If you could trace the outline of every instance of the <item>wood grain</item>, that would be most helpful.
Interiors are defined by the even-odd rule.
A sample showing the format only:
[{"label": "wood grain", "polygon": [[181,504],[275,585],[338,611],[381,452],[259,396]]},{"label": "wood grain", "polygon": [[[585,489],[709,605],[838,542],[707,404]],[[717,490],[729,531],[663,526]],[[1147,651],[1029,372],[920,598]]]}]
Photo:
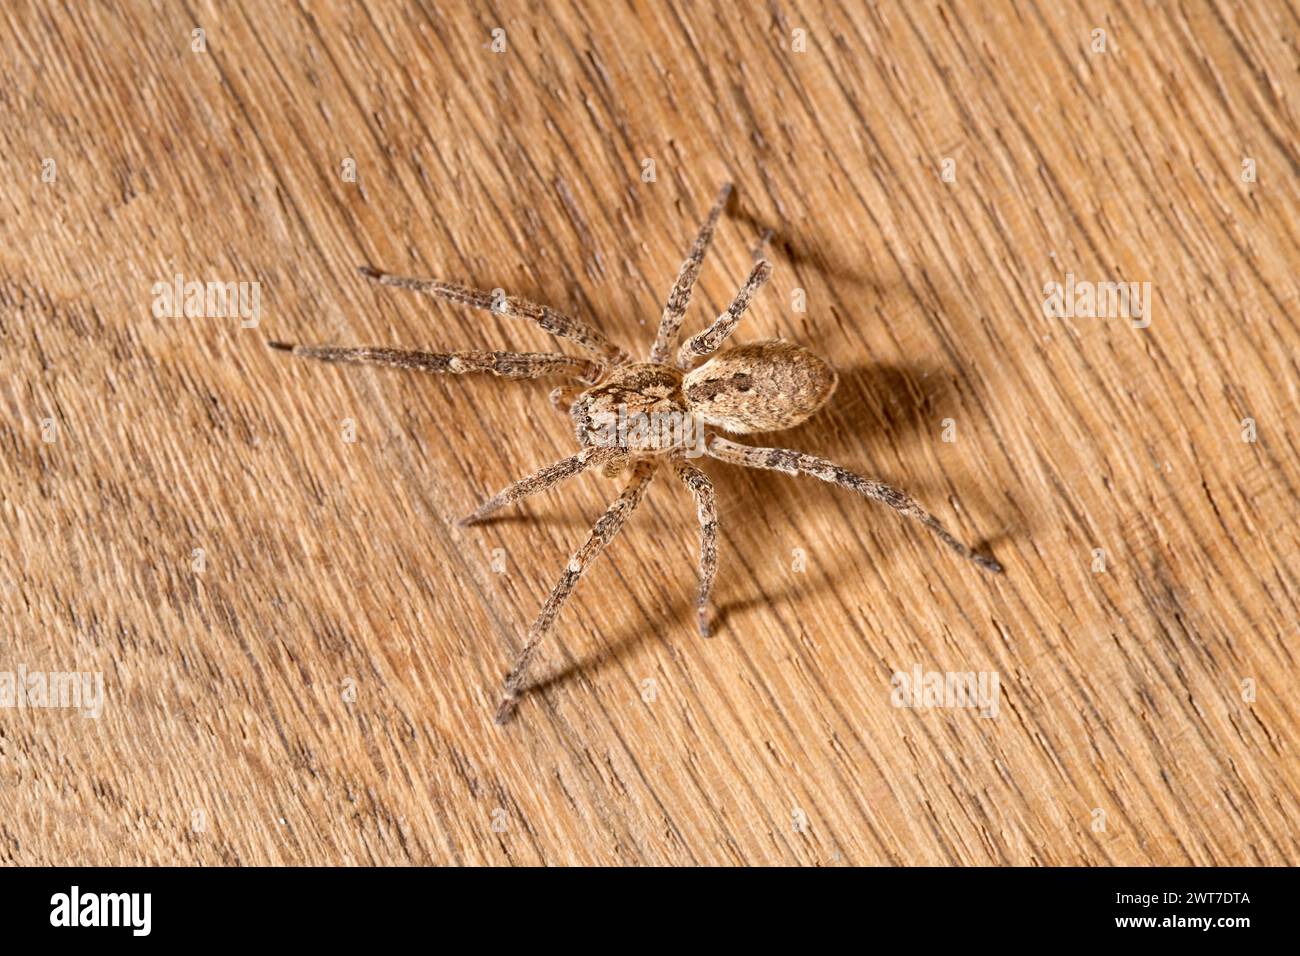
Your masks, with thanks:
[{"label": "wood grain", "polygon": [[[28,864],[1300,864],[1297,675],[1300,295],[1298,10],[1291,2],[1039,3],[235,3],[149,2],[0,5],[2,524],[0,670],[103,672],[105,709],[97,721],[66,710],[0,710],[0,861]],[[484,528],[456,529],[452,520],[513,478],[576,449],[570,426],[546,401],[551,384],[328,367],[269,352],[264,340],[543,351],[558,343],[527,324],[373,286],[358,264],[507,290],[583,316],[627,348],[646,350],[678,264],[719,183],[737,182],[685,327],[693,335],[730,301],[762,229],[772,228],[775,271],[735,338],[787,337],[827,355],[843,377],[833,407],[797,429],[759,439],[815,453],[906,488],[964,538],[987,541],[1008,573],[984,575],[887,511],[816,481],[705,464],[718,489],[722,525],[716,637],[699,640],[692,617],[697,542],[693,502],[669,474],[574,595],[514,725],[491,726],[497,685],[545,594],[618,484],[588,475]],[[891,706],[891,674],[913,670],[998,673],[1000,713]],[[1044,286],[1067,278],[1152,283],[1152,322],[1045,315]],[[260,320],[154,317],[154,284],[174,278],[261,283]]]}]

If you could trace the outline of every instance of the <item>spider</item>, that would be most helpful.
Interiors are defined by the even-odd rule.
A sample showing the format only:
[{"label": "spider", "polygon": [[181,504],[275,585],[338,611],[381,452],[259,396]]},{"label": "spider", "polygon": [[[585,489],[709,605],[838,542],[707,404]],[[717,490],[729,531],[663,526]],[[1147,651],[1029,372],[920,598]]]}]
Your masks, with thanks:
[{"label": "spider", "polygon": [[[990,572],[1002,572],[1001,564],[961,543],[905,493],[816,456],[790,449],[757,447],[731,441],[711,429],[740,434],[780,430],[800,424],[826,405],[837,384],[837,374],[824,360],[803,347],[775,338],[724,350],[701,365],[695,361],[713,355],[734,330],[755,294],[771,275],[772,264],[762,255],[769,233],[759,243],[750,273],[728,308],[711,325],[673,350],[701,265],[733,187],[724,185],[696,236],[669,295],[647,361],[636,362],[589,325],[540,304],[443,281],[395,276],[364,265],[358,271],[382,284],[529,321],[584,348],[590,359],[563,354],[474,351],[435,353],[380,347],[341,347],[267,342],[272,348],[323,361],[385,366],[438,373],[490,372],[505,378],[531,379],[549,375],[569,376],[570,384],[552,391],[551,403],[571,416],[582,449],[507,486],[458,523],[463,527],[481,521],[504,506],[552,488],[560,482],[598,466],[609,479],[631,472],[627,483],[574,554],[541,609],[505,678],[494,722],[504,725],[513,715],[539,646],[583,574],[621,529],[644,496],[654,474],[666,463],[695,499],[700,541],[696,608],[698,633],[708,638],[710,597],[717,567],[717,505],[712,482],[690,459],[700,453],[729,464],[812,476],[861,494],[923,524],[950,548]],[[626,428],[649,420],[673,422],[675,428]],[[696,447],[682,437],[699,434]]]}]

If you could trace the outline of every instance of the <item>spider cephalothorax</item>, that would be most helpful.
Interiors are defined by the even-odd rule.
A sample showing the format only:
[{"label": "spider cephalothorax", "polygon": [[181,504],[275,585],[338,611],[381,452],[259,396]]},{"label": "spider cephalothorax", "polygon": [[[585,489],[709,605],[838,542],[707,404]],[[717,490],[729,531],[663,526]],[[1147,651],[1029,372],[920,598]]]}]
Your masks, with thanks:
[{"label": "spider cephalothorax", "polygon": [[789,449],[756,447],[731,442],[710,429],[740,434],[779,430],[801,423],[825,405],[834,391],[837,376],[828,364],[807,349],[781,340],[765,340],[732,348],[695,367],[696,360],[713,354],[731,333],[756,291],[770,277],[771,265],[757,252],[751,273],[726,312],[671,354],[704,256],[732,188],[728,184],[714,203],[676,279],[647,361],[631,363],[627,354],[585,323],[541,305],[441,281],[392,276],[364,266],[362,273],[383,283],[510,316],[524,318],[587,349],[589,360],[561,354],[478,351],[431,353],[379,347],[294,346],[272,341],[271,347],[326,361],[381,365],[443,373],[486,371],[514,379],[566,374],[573,382],[552,392],[552,402],[570,413],[582,450],[509,485],[460,522],[463,526],[482,520],[502,506],[547,489],[596,465],[610,478],[631,471],[629,482],[570,560],[535,621],[507,677],[495,720],[503,724],[513,713],[539,643],[588,566],[621,529],[660,464],[668,464],[694,497],[701,531],[697,617],[699,633],[708,637],[710,594],[716,570],[717,509],[712,483],[690,460],[702,454],[727,463],[813,476],[853,490],[921,522],[956,552],[991,571],[1001,572],[1000,564],[960,543],[906,494],[817,457]]},{"label": "spider cephalothorax", "polygon": [[[674,421],[686,422],[689,414],[682,392],[683,373],[677,368],[657,363],[635,363],[615,368],[597,384],[581,393],[569,408],[579,442],[588,447],[617,447],[621,450],[636,454],[655,454],[669,451],[679,443],[674,440],[671,425]],[[670,427],[661,427],[666,422]]]}]

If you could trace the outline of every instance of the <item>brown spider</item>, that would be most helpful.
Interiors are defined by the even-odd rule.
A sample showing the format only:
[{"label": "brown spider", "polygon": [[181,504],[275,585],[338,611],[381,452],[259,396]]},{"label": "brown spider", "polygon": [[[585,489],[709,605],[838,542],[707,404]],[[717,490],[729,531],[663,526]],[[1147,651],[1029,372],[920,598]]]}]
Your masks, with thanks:
[{"label": "brown spider", "polygon": [[[695,359],[713,354],[735,328],[755,292],[769,279],[772,266],[762,255],[765,236],[754,256],[756,263],[726,312],[677,350],[675,364],[668,363],[705,254],[732,187],[724,186],[698,233],[667,300],[648,362],[630,362],[628,355],[587,324],[539,304],[441,281],[393,276],[365,266],[359,271],[385,285],[413,290],[469,306],[530,320],[549,332],[578,343],[594,357],[591,361],[562,354],[473,351],[433,353],[378,347],[303,346],[270,341],[269,346],[308,358],[456,374],[484,370],[507,378],[534,378],[559,372],[580,381],[552,391],[551,402],[571,415],[582,450],[509,485],[460,522],[462,526],[480,521],[503,506],[538,493],[597,465],[612,479],[630,468],[631,479],[574,555],[540,611],[506,679],[495,721],[502,725],[512,716],[537,648],[587,567],[616,535],[641,500],[659,464],[667,461],[695,498],[700,528],[698,630],[707,638],[709,600],[716,569],[717,510],[714,489],[707,476],[687,460],[699,452],[731,464],[813,476],[860,493],[924,524],[953,550],[991,572],[1002,572],[1002,565],[959,542],[909,496],[881,482],[865,478],[824,459],[793,450],[742,445],[697,429],[706,425],[739,434],[779,430],[800,424],[827,403],[838,381],[835,372],[821,358],[801,347],[775,338],[733,348],[694,368]],[[700,434],[698,448],[682,435]]]}]

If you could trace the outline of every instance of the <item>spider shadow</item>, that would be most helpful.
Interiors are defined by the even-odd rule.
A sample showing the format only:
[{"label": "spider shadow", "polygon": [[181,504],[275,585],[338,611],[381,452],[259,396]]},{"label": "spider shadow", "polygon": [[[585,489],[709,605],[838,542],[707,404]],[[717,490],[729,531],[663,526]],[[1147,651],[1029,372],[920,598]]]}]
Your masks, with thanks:
[{"label": "spider shadow", "polygon": [[[464,530],[472,531],[513,526],[521,526],[543,528],[565,531],[590,531],[592,523],[586,518],[579,516],[568,516],[558,513],[547,513],[536,510],[538,506],[534,505],[534,510],[528,512],[520,511],[494,514],[471,525],[466,526]],[[457,520],[453,517],[452,524]]]},{"label": "spider shadow", "polygon": [[857,292],[870,292],[882,298],[888,296],[889,290],[877,281],[868,273],[827,252],[824,244],[808,242],[803,236],[772,226],[754,214],[738,206],[729,212],[731,219],[752,231],[756,242],[763,234],[768,234],[769,249],[781,259],[797,267],[809,268],[836,282],[846,282],[858,287]]},{"label": "spider shadow", "polygon": [[825,570],[817,569],[814,573],[800,576],[801,580],[767,596],[755,595],[724,603],[715,603],[711,619],[711,637],[701,638],[694,628],[695,606],[685,590],[664,604],[659,605],[653,620],[630,626],[599,648],[585,653],[533,682],[525,690],[525,694],[542,693],[562,686],[572,679],[584,675],[593,675],[605,668],[628,659],[642,643],[656,637],[669,646],[674,657],[680,652],[669,645],[679,639],[695,641],[705,644],[741,639],[744,633],[729,626],[730,615],[759,606],[770,606],[795,596],[805,598],[831,589],[836,584]]}]

